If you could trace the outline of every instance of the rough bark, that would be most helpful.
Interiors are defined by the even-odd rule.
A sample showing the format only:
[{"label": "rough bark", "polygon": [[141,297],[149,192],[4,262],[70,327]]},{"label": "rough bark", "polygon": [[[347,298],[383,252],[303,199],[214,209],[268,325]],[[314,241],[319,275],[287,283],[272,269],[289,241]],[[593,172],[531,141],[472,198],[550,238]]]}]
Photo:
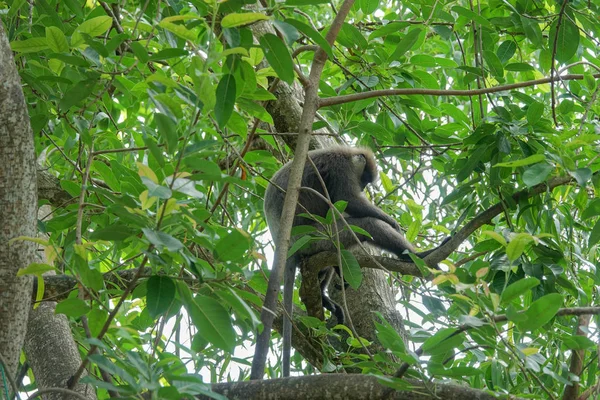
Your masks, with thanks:
[{"label": "rough bark", "polygon": [[37,197],[35,156],[33,135],[19,77],[3,25],[0,22],[0,353],[6,361],[7,370],[13,377],[17,370],[20,352],[24,340],[30,306],[30,297],[32,281],[29,277],[16,277],[17,271],[34,261],[35,247],[32,242],[18,240],[9,245],[9,240],[19,236],[36,236]]},{"label": "rough bark", "polygon": [[[64,314],[55,314],[56,302],[52,301],[43,302],[35,309],[30,312],[26,337],[24,345],[25,354],[36,380],[37,388],[41,390],[51,388],[66,388],[67,380],[74,374],[81,363],[81,358],[67,319]],[[91,400],[96,400],[95,390],[89,385],[78,383],[73,390]],[[43,397],[47,400],[76,399],[62,393],[50,393]],[[50,214],[50,206],[46,205],[40,208],[38,214],[40,218]],[[55,275],[54,270],[44,275]],[[39,261],[47,263],[47,259]],[[60,368],[56,368],[59,364]]]},{"label": "rough bark", "polygon": [[[304,399],[316,400],[321,399],[333,400],[337,399],[352,400],[385,399],[418,400],[438,399],[451,400],[489,400],[508,399],[519,400],[520,398],[508,395],[500,396],[464,386],[448,385],[437,383],[425,383],[414,380],[405,380],[406,386],[410,390],[393,392],[389,397],[384,397],[387,387],[380,383],[376,377],[368,375],[350,374],[326,374],[322,375],[263,380],[212,384],[212,391],[225,395],[229,399],[260,400],[264,399],[274,400],[283,399],[287,400]],[[202,399],[209,399],[209,396],[198,396]]]}]

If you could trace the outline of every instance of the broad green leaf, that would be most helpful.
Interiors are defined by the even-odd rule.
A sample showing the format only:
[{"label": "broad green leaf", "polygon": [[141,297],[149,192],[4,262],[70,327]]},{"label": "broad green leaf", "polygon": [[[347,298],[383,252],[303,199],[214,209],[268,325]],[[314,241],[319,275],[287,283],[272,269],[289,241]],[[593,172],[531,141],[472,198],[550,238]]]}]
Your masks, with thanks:
[{"label": "broad green leaf", "polygon": [[458,331],[454,328],[448,328],[440,330],[435,334],[424,342],[422,346],[423,353],[426,354],[433,355],[447,352],[449,350],[457,348],[463,343],[465,338],[463,333],[455,333]]},{"label": "broad green leaf", "polygon": [[176,24],[165,20],[161,20],[159,26],[182,38],[191,42],[196,42],[198,37],[197,32],[187,29],[184,25],[180,24]]},{"label": "broad green leaf", "polygon": [[482,26],[490,29],[494,29],[494,27],[487,19],[468,9],[460,6],[454,6],[451,10],[459,15],[464,17],[471,21],[478,23]]},{"label": "broad green leaf", "polygon": [[528,187],[532,187],[536,185],[545,181],[550,173],[554,168],[552,165],[545,163],[539,163],[530,167],[524,172],[522,177],[523,181]]},{"label": "broad green leaf", "polygon": [[98,36],[104,34],[112,25],[112,18],[108,16],[98,16],[84,22],[76,28],[71,37],[71,47],[77,47],[85,43],[82,33],[87,34],[92,37]]},{"label": "broad green leaf", "polygon": [[58,28],[54,26],[45,27],[46,31],[46,38],[48,46],[53,52],[58,53],[65,53],[69,51],[69,47],[65,36],[63,32]]},{"label": "broad green leaf", "polygon": [[510,71],[515,71],[519,72],[520,71],[531,71],[535,70],[535,68],[529,64],[525,63],[510,63],[504,67],[505,70]]},{"label": "broad green leaf", "polygon": [[131,49],[136,57],[140,62],[145,63],[149,60],[148,52],[144,46],[140,43],[136,41],[133,41],[129,44]]},{"label": "broad green leaf", "polygon": [[60,107],[62,111],[66,111],[73,106],[77,105],[81,102],[88,98],[92,93],[95,86],[96,82],[95,80],[86,80],[78,82],[68,90],[63,96],[60,102]]},{"label": "broad green leaf", "polygon": [[84,300],[77,298],[69,298],[59,302],[56,306],[55,314],[63,314],[71,318],[78,318],[88,313],[91,309]]},{"label": "broad green leaf", "polygon": [[152,61],[156,61],[167,60],[173,58],[177,58],[182,57],[188,55],[189,52],[186,50],[178,48],[169,48],[160,51],[150,56],[148,60]]},{"label": "broad green leaf", "polygon": [[148,241],[154,245],[159,248],[165,248],[172,252],[175,252],[183,248],[184,246],[179,240],[168,234],[163,232],[153,230],[149,228],[143,228],[142,230]]},{"label": "broad green leaf", "polygon": [[550,321],[556,314],[560,308],[563,302],[563,295],[556,293],[552,293],[542,297],[531,304],[528,310],[522,314],[526,317],[525,321],[517,322],[517,325],[520,331],[532,331],[541,327]]},{"label": "broad green leaf", "polygon": [[122,225],[114,224],[101,229],[96,230],[90,235],[90,239],[93,240],[121,241],[139,233],[139,230],[126,225]]},{"label": "broad green leaf", "polygon": [[178,138],[176,125],[173,120],[166,115],[161,113],[155,113],[154,118],[156,122],[158,134],[163,138],[164,142],[167,146],[167,151],[172,154],[176,151],[179,138]]},{"label": "broad green leaf", "polygon": [[227,123],[230,118],[234,108],[236,93],[236,83],[235,76],[231,74],[226,74],[220,80],[216,90],[216,102],[214,107],[215,117],[219,127],[223,128]]},{"label": "broad green leaf", "polygon": [[500,300],[502,304],[507,304],[516,298],[540,284],[540,282],[537,278],[531,277],[526,277],[515,282],[510,285],[502,292]]},{"label": "broad green leaf", "polygon": [[304,6],[311,5],[326,4],[330,2],[327,0],[285,0],[285,4],[289,6]]},{"label": "broad green leaf", "polygon": [[557,32],[557,20],[552,25],[550,31],[550,40],[551,44],[556,39],[556,58],[560,63],[565,63],[573,57],[577,51],[580,40],[580,34],[579,29],[576,24],[572,22],[572,20],[565,15],[561,20],[561,24]]},{"label": "broad green leaf", "polygon": [[580,186],[584,186],[589,182],[592,177],[592,172],[590,168],[578,168],[578,169],[570,171],[568,171],[571,176],[576,179],[577,182]]},{"label": "broad green leaf", "polygon": [[53,266],[47,264],[39,263],[30,263],[27,267],[19,269],[17,272],[17,276],[32,275],[40,275],[46,272],[56,270]]},{"label": "broad green leaf", "polygon": [[33,38],[20,41],[14,41],[10,43],[11,49],[16,52],[24,53],[28,53],[41,51],[49,49],[49,46],[46,38],[40,37],[36,37],[38,38]]},{"label": "broad green leaf", "polygon": [[340,250],[342,262],[342,267],[343,277],[346,282],[354,289],[358,289],[362,282],[363,276],[361,268],[352,252],[343,249]]},{"label": "broad green leaf", "polygon": [[527,119],[530,125],[535,125],[542,117],[544,112],[544,108],[545,108],[544,104],[536,101],[535,101],[530,104],[529,105],[527,109]]},{"label": "broad green leaf", "polygon": [[600,198],[596,198],[592,200],[591,200],[587,207],[583,212],[581,216],[582,221],[583,220],[600,215]]},{"label": "broad green leaf", "polygon": [[561,337],[561,339],[567,347],[567,348],[575,350],[582,350],[592,348],[598,344],[584,336],[573,335],[571,336],[565,336]]},{"label": "broad green leaf", "polygon": [[234,229],[231,233],[221,238],[217,243],[215,247],[215,257],[222,261],[239,261],[248,251],[252,243],[250,236],[245,232],[239,229]]},{"label": "broad green leaf", "polygon": [[293,19],[287,18],[285,22],[293,26],[305,35],[312,40],[318,45],[326,52],[330,59],[333,59],[333,55],[332,48],[322,35],[310,26],[300,21]]},{"label": "broad green leaf", "polygon": [[261,47],[267,60],[280,79],[289,84],[293,83],[295,75],[292,59],[287,47],[277,36],[267,33],[260,38],[259,41]]},{"label": "broad green leaf", "polygon": [[155,318],[160,315],[168,311],[175,298],[176,286],[172,279],[166,276],[152,275],[147,282],[146,305],[151,317]]},{"label": "broad green leaf", "polygon": [[597,221],[592,230],[590,233],[588,244],[588,248],[589,246],[590,248],[596,244],[600,241],[600,220],[598,221]]},{"label": "broad green leaf", "polygon": [[422,29],[419,27],[415,27],[408,32],[399,42],[391,56],[389,56],[388,60],[398,60],[418,42],[419,36],[422,32]]},{"label": "broad green leaf", "polygon": [[546,159],[545,155],[541,154],[534,154],[534,155],[518,160],[495,164],[494,167],[519,167],[545,161]]},{"label": "broad green leaf", "polygon": [[221,23],[222,28],[231,28],[249,24],[259,21],[263,20],[267,20],[270,18],[266,15],[261,13],[251,12],[246,13],[232,13],[228,14],[222,18]]},{"label": "broad green leaf", "polygon": [[483,56],[484,60],[493,76],[501,79],[504,75],[504,71],[502,63],[496,54],[488,50],[483,50]]},{"label": "broad green leaf", "polygon": [[506,254],[510,261],[513,261],[517,259],[521,256],[525,249],[528,244],[534,241],[533,237],[526,233],[519,233],[512,238],[506,247]]},{"label": "broad green leaf", "polygon": [[507,40],[502,43],[497,50],[496,54],[498,58],[502,64],[506,64],[512,57],[515,53],[517,46],[515,42],[511,40]]},{"label": "broad green leaf", "polygon": [[542,32],[540,28],[538,20],[533,18],[528,18],[521,16],[520,18],[526,37],[532,42],[533,46],[537,47],[541,46],[543,39]]},{"label": "broad green leaf", "polygon": [[198,295],[195,299],[189,289],[184,282],[179,282],[178,286],[178,290],[183,303],[187,310],[193,323],[202,337],[216,346],[228,352],[232,352],[235,346],[236,334],[232,326],[229,312],[223,308],[220,303],[210,297]]}]

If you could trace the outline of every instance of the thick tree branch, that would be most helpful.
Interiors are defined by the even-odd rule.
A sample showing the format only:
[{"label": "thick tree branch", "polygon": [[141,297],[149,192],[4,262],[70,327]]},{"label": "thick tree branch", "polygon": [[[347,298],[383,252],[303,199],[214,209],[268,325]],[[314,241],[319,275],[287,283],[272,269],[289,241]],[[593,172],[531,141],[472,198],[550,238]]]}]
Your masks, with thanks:
[{"label": "thick tree branch", "polygon": [[[451,96],[470,96],[494,93],[545,84],[555,81],[584,80],[584,74],[568,74],[561,76],[555,76],[552,78],[545,78],[487,88],[473,89],[469,90],[441,89],[409,88],[376,90],[334,97],[328,97],[319,100],[319,108],[348,103],[371,98],[388,96],[411,95]],[[600,78],[600,74],[594,74],[594,78]]]},{"label": "thick tree branch", "polygon": [[[352,400],[377,399],[422,400],[436,399],[453,400],[471,399],[476,400],[521,399],[513,396],[497,396],[484,391],[461,386],[435,383],[425,383],[411,379],[406,381],[414,387],[409,391],[396,391],[386,398],[384,396],[388,387],[380,383],[377,377],[368,375],[354,374],[324,374],[318,375],[256,381],[248,381],[213,384],[211,390],[226,396],[230,399],[258,400],[267,399],[271,400],[338,399]],[[199,399],[209,399],[209,396],[200,396]]]}]

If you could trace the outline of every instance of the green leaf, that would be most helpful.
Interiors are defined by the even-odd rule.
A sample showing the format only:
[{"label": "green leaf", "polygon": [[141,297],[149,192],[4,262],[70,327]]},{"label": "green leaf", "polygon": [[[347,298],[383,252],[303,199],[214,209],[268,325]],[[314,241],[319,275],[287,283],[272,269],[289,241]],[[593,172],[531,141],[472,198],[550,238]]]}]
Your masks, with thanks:
[{"label": "green leaf", "polygon": [[305,35],[312,40],[325,51],[330,59],[333,59],[333,54],[331,46],[329,44],[321,34],[310,26],[300,21],[293,19],[287,18],[285,22],[293,26]]},{"label": "green leaf", "polygon": [[245,232],[239,229],[234,229],[231,233],[221,238],[217,243],[214,251],[215,257],[222,261],[238,261],[247,253],[251,246],[252,241],[249,235]]},{"label": "green leaf", "polygon": [[515,42],[511,40],[507,40],[502,43],[497,50],[496,54],[501,63],[504,64],[508,62],[512,57],[515,53],[517,46]]},{"label": "green leaf", "polygon": [[533,237],[526,233],[519,233],[512,238],[508,244],[506,248],[506,254],[510,261],[514,261],[520,257],[524,251],[526,246],[533,241]]},{"label": "green leaf", "polygon": [[362,282],[363,276],[361,268],[359,264],[354,255],[349,251],[344,249],[340,251],[341,255],[342,263],[342,268],[344,280],[354,289],[358,289]]},{"label": "green leaf", "polygon": [[37,38],[33,38],[20,41],[14,41],[10,43],[11,49],[13,51],[23,53],[29,53],[41,51],[49,49],[49,46],[46,38],[38,37]]},{"label": "green leaf", "polygon": [[147,284],[146,302],[148,311],[151,317],[155,318],[160,315],[168,311],[175,298],[176,286],[172,279],[166,276],[153,275],[148,279]]},{"label": "green leaf", "polygon": [[16,276],[33,275],[40,275],[46,272],[56,270],[53,266],[47,264],[41,263],[30,263],[27,267],[19,269]]},{"label": "green leaf", "polygon": [[220,80],[216,90],[216,102],[214,108],[215,118],[219,126],[222,128],[226,125],[230,118],[234,108],[236,93],[236,83],[235,76],[231,74],[226,74]]},{"label": "green leaf", "polygon": [[223,308],[219,302],[209,297],[199,295],[194,299],[189,288],[183,282],[179,282],[178,286],[178,290],[182,298],[182,302],[186,308],[194,325],[198,328],[198,333],[206,340],[225,351],[232,352],[235,346],[236,335],[232,325],[229,312]]},{"label": "green leaf", "polygon": [[588,244],[588,248],[589,246],[590,248],[596,244],[600,241],[600,220],[598,221],[597,221],[592,230],[590,233]]},{"label": "green leaf", "polygon": [[125,225],[120,225],[116,224],[100,229],[96,230],[90,235],[90,239],[93,240],[121,241],[126,239],[139,233],[139,230]]},{"label": "green leaf", "polygon": [[504,71],[502,63],[496,54],[488,50],[483,50],[483,57],[492,75],[498,78],[502,78],[504,75]]},{"label": "green leaf", "polygon": [[556,29],[558,21],[555,21],[551,26],[549,39],[551,43],[556,39],[556,58],[560,63],[565,63],[571,59],[576,53],[579,46],[580,38],[580,34],[579,29],[575,23],[565,15],[561,20],[561,24],[558,30]]},{"label": "green leaf", "polygon": [[539,163],[530,167],[524,172],[522,177],[523,181],[528,187],[532,187],[536,185],[545,181],[550,173],[554,168],[553,166],[546,163]]},{"label": "green leaf", "polygon": [[516,323],[520,331],[532,331],[541,327],[550,321],[556,314],[562,305],[563,299],[562,295],[556,293],[552,293],[542,297],[531,304],[528,310],[522,314],[527,318],[522,321]]},{"label": "green leaf", "polygon": [[50,26],[45,28],[46,32],[46,38],[48,46],[53,52],[58,53],[65,53],[69,51],[69,47],[65,36],[63,32],[58,28],[54,26]]},{"label": "green leaf", "polygon": [[454,6],[451,10],[459,15],[464,17],[471,21],[475,22],[479,24],[484,27],[494,30],[494,26],[485,18],[470,10],[463,7],[458,6]]},{"label": "green leaf", "polygon": [[421,27],[416,27],[411,30],[401,39],[396,48],[392,54],[387,61],[398,60],[408,51],[412,49],[417,42],[422,31]]},{"label": "green leaf", "polygon": [[148,58],[148,60],[153,61],[160,61],[169,59],[182,57],[188,55],[189,52],[183,49],[177,48],[170,48],[159,51]]},{"label": "green leaf", "polygon": [[166,115],[161,113],[155,113],[154,118],[156,122],[157,128],[158,133],[163,139],[166,144],[167,150],[171,155],[176,151],[179,138],[178,138],[176,125],[173,120]]},{"label": "green leaf", "polygon": [[59,302],[56,306],[55,313],[58,314],[63,314],[69,317],[74,318],[78,318],[88,313],[91,309],[84,300],[77,298],[69,298]]},{"label": "green leaf", "polygon": [[577,183],[581,186],[585,186],[587,182],[589,182],[592,177],[592,173],[591,169],[587,168],[579,168],[577,169],[572,171],[568,171],[571,176],[576,179]]},{"label": "green leaf", "polygon": [[99,16],[91,19],[84,22],[76,28],[71,37],[71,47],[77,47],[85,43],[82,33],[88,34],[93,37],[101,35],[105,33],[112,25],[112,18],[108,16]]},{"label": "green leaf", "polygon": [[533,18],[528,18],[521,16],[520,19],[526,36],[531,42],[535,47],[540,47],[542,44],[543,38],[541,29],[540,29],[538,20]]},{"label": "green leaf", "polygon": [[596,198],[592,200],[591,200],[588,206],[583,212],[581,216],[582,221],[583,220],[600,215],[600,198]]},{"label": "green leaf", "polygon": [[545,155],[541,154],[534,154],[534,155],[518,160],[495,164],[494,167],[519,167],[545,161],[546,159]]},{"label": "green leaf", "polygon": [[226,15],[221,21],[221,26],[224,28],[231,28],[244,25],[250,24],[259,21],[263,20],[267,20],[270,18],[266,15],[261,13],[251,12],[246,13],[231,13]]},{"label": "green leaf", "polygon": [[133,52],[136,57],[140,62],[145,63],[149,60],[148,52],[144,46],[140,43],[136,41],[132,41],[129,45]]},{"label": "green leaf", "polygon": [[285,4],[289,6],[302,6],[311,5],[326,4],[330,2],[327,0],[285,0]]},{"label": "green leaf", "polygon": [[259,42],[267,60],[280,79],[288,84],[292,84],[295,78],[293,65],[293,61],[286,45],[275,35],[268,33],[259,38]]},{"label": "green leaf", "polygon": [[143,228],[142,230],[148,241],[154,245],[159,248],[166,247],[170,252],[175,252],[183,248],[184,246],[180,241],[170,235],[163,232],[153,230],[149,228]]},{"label": "green leaf", "polygon": [[187,40],[191,42],[196,42],[198,38],[198,33],[194,31],[187,29],[184,25],[180,24],[176,24],[169,21],[161,20],[159,26],[166,30],[167,30],[183,39]]},{"label": "green leaf", "polygon": [[500,302],[503,304],[507,304],[516,298],[540,284],[540,281],[536,278],[532,277],[529,277],[518,280],[510,285],[502,292]]},{"label": "green leaf", "polygon": [[73,106],[77,105],[81,102],[89,97],[93,91],[95,86],[96,82],[95,80],[86,80],[78,82],[67,91],[63,96],[60,102],[60,107],[62,111],[66,111]]},{"label": "green leaf", "polygon": [[527,119],[530,125],[535,125],[542,117],[544,112],[544,108],[545,108],[544,104],[540,102],[535,101],[528,105],[527,112]]},{"label": "green leaf", "polygon": [[456,328],[448,328],[440,330],[434,335],[426,340],[425,341],[422,346],[423,353],[431,355],[443,353],[447,352],[447,351],[458,347],[464,342],[464,334],[462,333],[457,334]]}]

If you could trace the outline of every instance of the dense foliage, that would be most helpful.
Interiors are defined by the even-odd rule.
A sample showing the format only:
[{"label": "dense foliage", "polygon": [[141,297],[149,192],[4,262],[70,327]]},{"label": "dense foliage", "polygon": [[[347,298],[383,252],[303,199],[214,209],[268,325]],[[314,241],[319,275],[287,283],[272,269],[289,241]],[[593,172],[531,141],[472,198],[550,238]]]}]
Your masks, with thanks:
[{"label": "dense foliage", "polygon": [[[77,278],[78,288],[58,303],[57,312],[67,314],[84,357],[92,345],[101,349],[91,357],[91,381],[98,385],[98,396],[105,399],[107,387],[128,396],[152,388],[168,399],[208,391],[207,383],[246,378],[269,269],[267,258],[272,249],[261,209],[267,181],[291,152],[281,139],[293,137],[295,132],[274,132],[275,86],[301,83],[309,72],[316,44],[330,55],[318,88],[325,101],[313,128],[374,149],[382,170],[378,187],[370,191],[374,201],[400,221],[409,239],[425,249],[458,230],[484,210],[500,202],[503,211],[474,233],[453,253],[430,285],[406,275],[401,279],[419,294],[411,297],[405,289],[400,306],[409,308],[409,339],[427,355],[419,359],[403,345],[398,332],[379,320],[379,341],[396,356],[395,361],[381,351],[372,364],[356,354],[361,345],[349,340],[348,355],[329,351],[329,371],[356,364],[369,373],[391,373],[405,360],[415,375],[458,380],[471,387],[537,398],[558,398],[574,375],[569,373],[571,354],[583,349],[583,368],[575,373],[584,389],[598,384],[598,318],[581,322],[575,314],[556,315],[559,309],[599,304],[600,181],[598,84],[600,35],[599,0],[549,1],[356,1],[333,47],[323,39],[339,4],[322,0],[251,1],[106,1],[0,0],[0,13],[18,64],[34,132],[41,169],[57,177],[71,198],[54,206],[52,214],[39,221],[39,229],[50,236],[45,250],[52,267],[36,263],[27,272],[37,274],[50,268]],[[574,178],[530,198],[512,195],[556,177]],[[139,268],[138,286],[105,280],[103,274]],[[308,320],[321,336],[328,332],[324,322]],[[101,382],[99,368],[114,374],[112,383]],[[296,356],[298,373],[314,371]],[[87,337],[80,320],[86,315],[92,337]],[[264,34],[255,28],[266,25],[274,31]],[[386,89],[406,89],[396,92],[367,93]],[[269,375],[279,374],[276,362]]]}]

